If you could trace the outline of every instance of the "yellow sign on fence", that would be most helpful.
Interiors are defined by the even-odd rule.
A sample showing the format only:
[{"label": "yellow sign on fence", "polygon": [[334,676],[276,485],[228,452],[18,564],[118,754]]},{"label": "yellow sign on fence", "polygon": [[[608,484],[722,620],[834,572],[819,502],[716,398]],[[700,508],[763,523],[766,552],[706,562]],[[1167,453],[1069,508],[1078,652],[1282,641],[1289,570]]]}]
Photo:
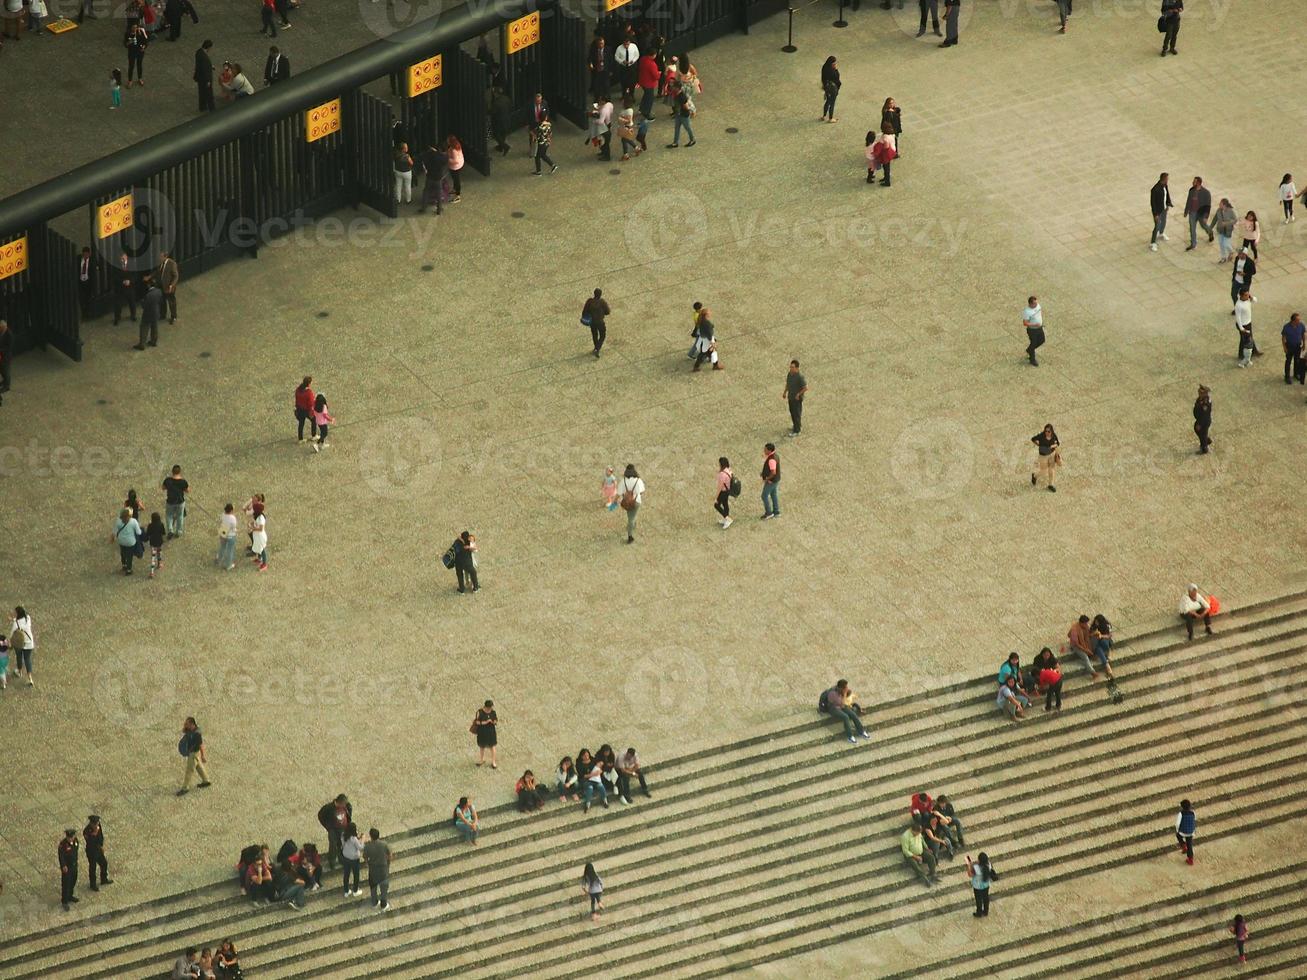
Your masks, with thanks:
[{"label": "yellow sign on fence", "polygon": [[506,26],[505,53],[510,55],[526,48],[540,41],[540,13],[537,11],[512,21]]},{"label": "yellow sign on fence", "polygon": [[604,0],[604,9],[606,12],[610,12],[623,6],[630,2],[630,0]]},{"label": "yellow sign on fence", "polygon": [[342,127],[341,114],[341,100],[337,98],[306,111],[305,117],[306,125],[306,142],[312,142],[339,131]]},{"label": "yellow sign on fence", "polygon": [[28,270],[28,258],[27,235],[19,238],[0,246],[0,281]]},{"label": "yellow sign on fence", "polygon": [[132,227],[133,221],[133,195],[129,193],[98,208],[97,220],[98,238],[104,239]]},{"label": "yellow sign on fence", "polygon": [[78,29],[78,24],[67,18],[60,18],[44,25],[46,30],[53,34],[60,34]]},{"label": "yellow sign on fence", "polygon": [[410,66],[408,72],[408,97],[413,98],[440,87],[443,83],[442,72],[442,56],[438,54],[433,57]]}]

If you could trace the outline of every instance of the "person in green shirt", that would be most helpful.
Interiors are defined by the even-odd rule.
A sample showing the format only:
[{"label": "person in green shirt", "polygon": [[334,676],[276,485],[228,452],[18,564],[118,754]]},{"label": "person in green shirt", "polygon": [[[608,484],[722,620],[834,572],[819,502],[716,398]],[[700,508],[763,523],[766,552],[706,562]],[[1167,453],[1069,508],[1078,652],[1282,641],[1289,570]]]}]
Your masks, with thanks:
[{"label": "person in green shirt", "polygon": [[920,825],[914,824],[903,832],[901,839],[901,849],[905,858],[916,873],[920,875],[927,885],[935,885],[937,861],[934,854],[926,848]]}]

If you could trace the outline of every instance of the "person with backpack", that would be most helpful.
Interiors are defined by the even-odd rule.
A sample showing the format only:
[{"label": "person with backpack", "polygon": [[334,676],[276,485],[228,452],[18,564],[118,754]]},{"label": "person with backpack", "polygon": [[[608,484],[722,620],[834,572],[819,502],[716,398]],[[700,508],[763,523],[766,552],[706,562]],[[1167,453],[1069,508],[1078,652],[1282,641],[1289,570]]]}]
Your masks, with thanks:
[{"label": "person with backpack", "polygon": [[847,680],[841,678],[833,688],[823,694],[827,712],[843,724],[846,738],[849,743],[856,743],[857,736],[867,739],[871,738],[862,723],[852,699],[852,693],[849,689]]},{"label": "person with backpack", "polygon": [[719,471],[717,475],[714,508],[721,516],[720,526],[724,529],[729,528],[733,522],[730,516],[730,498],[739,496],[741,489],[740,481],[733,475],[728,458],[723,456],[719,458]]},{"label": "person with backpack", "polygon": [[988,915],[990,898],[989,894],[991,882],[998,880],[999,876],[992,866],[986,852],[980,852],[975,863],[968,854],[965,864],[965,871],[971,882],[976,908],[973,917],[984,917]]},{"label": "person with backpack", "polygon": [[465,578],[470,580],[473,594],[479,590],[476,553],[478,548],[475,536],[465,530],[455,540],[446,554],[446,566],[454,568],[457,578],[457,590],[460,595],[465,593]]},{"label": "person with backpack", "polygon": [[1176,822],[1176,830],[1175,835],[1180,851],[1186,855],[1186,863],[1191,866],[1194,864],[1193,847],[1193,839],[1196,828],[1196,815],[1189,799],[1181,800]]},{"label": "person with backpack", "polygon": [[761,471],[762,487],[761,496],[764,508],[764,513],[760,519],[765,520],[780,516],[778,497],[778,486],[781,476],[780,462],[773,443],[765,443],[763,465]]},{"label": "person with backpack", "polygon": [[581,315],[581,323],[590,329],[594,346],[593,355],[596,359],[600,357],[600,352],[606,338],[606,325],[605,318],[612,312],[609,306],[602,296],[602,291],[599,287],[593,291],[593,296],[584,303]]},{"label": "person with backpack", "polygon": [[188,716],[185,720],[178,746],[179,753],[185,758],[186,762],[183,785],[175,794],[180,797],[188,793],[192,776],[197,774],[199,778],[198,788],[206,788],[210,786],[206,765],[207,758],[204,740],[194,717]]},{"label": "person with backpack", "polygon": [[634,543],[634,532],[638,512],[642,504],[642,497],[647,488],[633,464],[628,464],[625,469],[623,479],[619,485],[619,505],[626,514],[627,544]]}]

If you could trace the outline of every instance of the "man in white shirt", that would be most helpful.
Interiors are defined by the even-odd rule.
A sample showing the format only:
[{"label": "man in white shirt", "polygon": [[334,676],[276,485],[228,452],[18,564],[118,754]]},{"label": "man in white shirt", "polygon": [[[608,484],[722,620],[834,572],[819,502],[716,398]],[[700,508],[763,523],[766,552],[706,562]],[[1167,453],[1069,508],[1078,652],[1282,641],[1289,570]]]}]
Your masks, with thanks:
[{"label": "man in white shirt", "polygon": [[632,95],[637,79],[637,66],[640,55],[637,45],[628,37],[623,43],[618,45],[614,55],[614,59],[618,67],[620,82],[624,95]]},{"label": "man in white shirt", "polygon": [[1035,351],[1046,342],[1043,329],[1042,310],[1036,296],[1030,296],[1026,307],[1023,313],[1023,323],[1029,339],[1029,344],[1025,351],[1032,366],[1039,366]]},{"label": "man in white shirt", "polygon": [[602,161],[607,161],[611,159],[610,145],[612,133],[611,127],[614,110],[614,104],[605,94],[600,101],[597,121],[602,141],[597,158]]},{"label": "man in white shirt", "polygon": [[1249,292],[1245,289],[1240,293],[1240,297],[1235,306],[1235,322],[1239,334],[1238,367],[1249,367],[1254,348],[1252,328],[1252,303]]},{"label": "man in white shirt", "polygon": [[1212,634],[1210,622],[1210,612],[1211,604],[1209,599],[1200,593],[1196,584],[1190,583],[1187,588],[1186,593],[1180,601],[1179,611],[1185,622],[1189,640],[1193,640],[1194,630],[1194,624],[1197,619],[1202,619],[1207,634]]}]

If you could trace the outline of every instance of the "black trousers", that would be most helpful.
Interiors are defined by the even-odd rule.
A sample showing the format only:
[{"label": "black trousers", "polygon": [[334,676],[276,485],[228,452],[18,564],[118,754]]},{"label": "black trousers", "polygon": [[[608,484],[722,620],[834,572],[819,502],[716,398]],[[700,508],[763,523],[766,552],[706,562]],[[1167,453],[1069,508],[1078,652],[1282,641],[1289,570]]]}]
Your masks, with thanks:
[{"label": "black trousers", "polygon": [[1184,847],[1187,858],[1193,859],[1193,839],[1192,835],[1183,835],[1177,832],[1176,837],[1178,844]]},{"label": "black trousers", "polygon": [[973,892],[976,908],[976,913],[981,916],[987,916],[989,908],[989,888],[980,889],[973,887]]},{"label": "black trousers", "polygon": [[610,159],[611,153],[610,146],[612,133],[610,129],[605,131],[602,137],[602,144],[599,150],[598,157],[602,160]]},{"label": "black trousers", "polygon": [[212,81],[197,82],[198,98],[198,111],[202,112],[207,111],[215,111],[215,104]]},{"label": "black trousers", "polygon": [[145,53],[143,49],[133,47],[127,49],[128,71],[127,78],[129,82],[133,79],[133,72],[136,78],[143,81],[143,62]]},{"label": "black trousers", "polygon": [[1211,441],[1209,437],[1210,426],[1205,426],[1201,425],[1196,421],[1193,426],[1194,431],[1200,442],[1200,451],[1205,452]]},{"label": "black trousers", "polygon": [[66,873],[61,871],[61,904],[67,905],[73,897],[77,880],[77,866],[74,860]]},{"label": "black trousers", "polygon": [[[1198,618],[1196,614],[1186,614],[1185,617],[1186,628],[1189,639],[1193,639],[1195,621]],[[1210,629],[1210,614],[1206,614],[1201,617],[1205,627]]]},{"label": "black trousers", "polygon": [[317,426],[311,412],[297,407],[294,412],[298,423],[298,439],[303,440],[304,425],[307,420],[310,426],[311,436],[317,436]]},{"label": "black trousers", "polygon": [[[718,493],[714,505],[714,509],[724,518],[729,517],[730,505],[729,506],[730,498],[728,490],[723,490]],[[619,775],[619,781],[622,776]],[[643,776],[641,778],[643,783]]]},{"label": "black trousers", "polygon": [[1026,327],[1029,343],[1026,352],[1033,360],[1035,355],[1035,351],[1045,343],[1045,335],[1042,327]]},{"label": "black trousers", "polygon": [[136,319],[136,309],[135,296],[131,287],[119,286],[115,291],[114,316],[114,325],[119,323],[123,306],[126,305],[131,319]]},{"label": "black trousers", "polygon": [[956,5],[946,7],[945,16],[945,38],[946,42],[954,44],[958,43],[958,22],[960,11],[960,7]]},{"label": "black trousers", "polygon": [[[619,771],[617,775],[617,786],[619,794],[626,799],[631,799],[631,777],[622,773]],[[638,772],[636,777],[638,780],[641,791],[647,796],[649,795],[646,781],[642,772]]]},{"label": "black trousers", "polygon": [[456,565],[456,572],[458,584],[458,590],[461,592],[465,591],[465,575],[469,578],[473,589],[475,590],[479,588],[476,570],[469,564],[466,568],[462,565]]},{"label": "black trousers", "polygon": [[9,390],[11,383],[11,376],[10,357],[4,354],[0,354],[0,392]]},{"label": "black trousers", "polygon": [[1051,710],[1055,708],[1060,710],[1062,706],[1061,698],[1062,692],[1062,681],[1060,680],[1047,689],[1045,701],[1045,710]]},{"label": "black trousers", "polygon": [[91,303],[94,295],[92,283],[88,282],[83,283],[79,279],[79,303],[82,319],[85,320],[90,318]]},{"label": "black trousers", "polygon": [[803,408],[802,400],[788,399],[787,401],[792,424],[792,432],[798,434],[801,430],[802,406]]},{"label": "black trousers", "polygon": [[600,351],[606,338],[606,324],[600,321],[591,323],[590,328],[595,352]]},{"label": "black trousers", "polygon": [[103,851],[87,848],[86,853],[90,883],[93,888],[97,883],[97,867],[99,870],[99,879],[101,883],[109,879],[108,870],[108,864]]},{"label": "black trousers", "polygon": [[934,33],[940,34],[940,24],[938,10],[938,0],[919,0],[920,15],[919,32],[925,33],[927,21],[927,15],[929,14]]},{"label": "black trousers", "polygon": [[1300,351],[1294,351],[1285,353],[1284,372],[1284,376],[1286,383],[1296,378],[1302,383],[1304,379],[1303,370],[1303,359]]},{"label": "black trousers", "polygon": [[1173,53],[1175,51],[1176,41],[1180,27],[1181,17],[1176,17],[1168,18],[1167,22],[1167,26],[1161,50],[1165,51],[1169,48]]}]

